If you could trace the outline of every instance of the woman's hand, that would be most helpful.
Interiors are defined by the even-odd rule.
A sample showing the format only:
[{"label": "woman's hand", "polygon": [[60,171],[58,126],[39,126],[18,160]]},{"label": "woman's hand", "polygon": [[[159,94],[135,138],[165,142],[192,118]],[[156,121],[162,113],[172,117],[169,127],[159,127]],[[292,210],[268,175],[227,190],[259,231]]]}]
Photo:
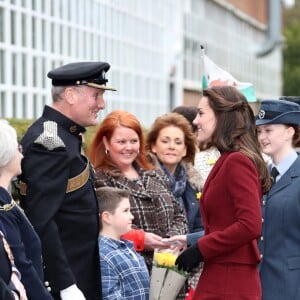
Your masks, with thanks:
[{"label": "woman's hand", "polygon": [[156,248],[164,249],[169,248],[169,245],[163,242],[161,237],[160,236],[153,233],[147,232],[145,232],[145,237],[144,241],[145,249],[149,250],[153,250]]},{"label": "woman's hand", "polygon": [[163,239],[164,243],[168,244],[169,246],[173,251],[178,253],[182,251],[182,250],[187,248],[187,236],[185,235],[176,235],[166,239]]}]

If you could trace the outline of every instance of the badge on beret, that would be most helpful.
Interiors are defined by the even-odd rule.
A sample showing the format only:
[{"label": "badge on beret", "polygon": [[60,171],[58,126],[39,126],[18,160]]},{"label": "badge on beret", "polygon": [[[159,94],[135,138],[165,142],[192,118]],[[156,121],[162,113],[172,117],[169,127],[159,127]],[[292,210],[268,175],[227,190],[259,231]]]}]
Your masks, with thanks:
[{"label": "badge on beret", "polygon": [[264,119],[265,115],[265,111],[264,110],[260,110],[258,114],[258,118],[260,119]]}]

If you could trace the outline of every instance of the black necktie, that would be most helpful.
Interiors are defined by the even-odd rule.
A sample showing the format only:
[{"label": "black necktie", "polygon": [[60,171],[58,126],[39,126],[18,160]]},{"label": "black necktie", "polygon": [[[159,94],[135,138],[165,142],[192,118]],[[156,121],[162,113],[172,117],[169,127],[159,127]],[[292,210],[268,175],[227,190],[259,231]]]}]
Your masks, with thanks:
[{"label": "black necktie", "polygon": [[276,167],[272,167],[271,174],[272,185],[274,185],[276,182],[276,178],[279,174],[279,173]]}]

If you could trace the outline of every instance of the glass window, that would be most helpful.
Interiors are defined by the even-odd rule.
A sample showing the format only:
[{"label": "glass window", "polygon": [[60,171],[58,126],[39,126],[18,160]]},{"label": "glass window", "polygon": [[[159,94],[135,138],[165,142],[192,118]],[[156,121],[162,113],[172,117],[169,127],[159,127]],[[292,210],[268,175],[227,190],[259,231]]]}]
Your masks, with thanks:
[{"label": "glass window", "polygon": [[14,53],[12,55],[12,83],[13,85],[17,85],[17,72],[18,74],[17,65],[17,55],[18,54]]},{"label": "glass window", "polygon": [[4,72],[5,63],[4,65],[5,57],[4,59],[5,54],[3,49],[2,51],[0,48],[0,83],[5,83]]},{"label": "glass window", "polygon": [[26,103],[27,104],[26,98],[27,100],[27,96],[24,92],[22,95],[22,115],[23,117],[27,117],[28,115],[28,111]]},{"label": "glass window", "polygon": [[21,39],[21,45],[24,47],[26,47],[26,35],[27,37],[26,32],[27,34],[26,27],[27,29],[26,24],[26,16],[23,12],[21,15],[21,25],[22,27],[21,32],[22,30]]},{"label": "glass window", "polygon": [[22,76],[21,81],[22,79],[22,85],[25,86],[26,86],[26,81],[27,75],[26,77],[27,69],[27,59],[26,54],[23,53],[21,54],[22,58]]},{"label": "glass window", "polygon": [[37,77],[37,58],[35,57],[33,57],[32,66],[32,70],[33,82],[33,86],[36,87],[38,86]]},{"label": "glass window", "polygon": [[14,46],[16,43],[15,27],[16,18],[15,13],[16,15],[15,11],[11,11],[11,42]]},{"label": "glass window", "polygon": [[34,93],[33,100],[33,117],[36,118],[38,117],[37,107],[38,103],[37,95],[35,94]]},{"label": "glass window", "polygon": [[2,114],[1,117],[4,116],[5,108],[5,92],[0,92],[0,113]]},{"label": "glass window", "polygon": [[3,42],[4,40],[4,8],[2,7],[0,7],[0,42]]},{"label": "glass window", "polygon": [[17,110],[17,95],[14,91],[12,94],[12,106],[13,118],[16,118],[17,116],[17,112],[16,114]]}]

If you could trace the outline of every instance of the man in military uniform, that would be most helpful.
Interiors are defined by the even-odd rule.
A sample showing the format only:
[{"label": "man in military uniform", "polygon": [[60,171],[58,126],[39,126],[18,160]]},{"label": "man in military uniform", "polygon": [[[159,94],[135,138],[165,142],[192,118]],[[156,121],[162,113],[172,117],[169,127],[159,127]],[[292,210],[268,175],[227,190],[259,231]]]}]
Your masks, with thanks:
[{"label": "man in military uniform", "polygon": [[52,91],[53,107],[45,106],[42,116],[28,129],[21,142],[25,156],[22,162],[22,173],[19,183],[21,204],[25,212],[41,239],[46,283],[55,299],[69,300],[83,299],[92,300],[101,298],[101,282],[97,241],[98,233],[98,206],[93,181],[94,181],[92,169],[82,151],[82,136],[87,126],[93,126],[97,124],[97,113],[105,107],[103,96],[105,90],[115,90],[106,86],[107,80],[104,75],[110,68],[109,64],[104,62],[79,62],[65,65],[49,72],[48,77],[52,79]]}]

